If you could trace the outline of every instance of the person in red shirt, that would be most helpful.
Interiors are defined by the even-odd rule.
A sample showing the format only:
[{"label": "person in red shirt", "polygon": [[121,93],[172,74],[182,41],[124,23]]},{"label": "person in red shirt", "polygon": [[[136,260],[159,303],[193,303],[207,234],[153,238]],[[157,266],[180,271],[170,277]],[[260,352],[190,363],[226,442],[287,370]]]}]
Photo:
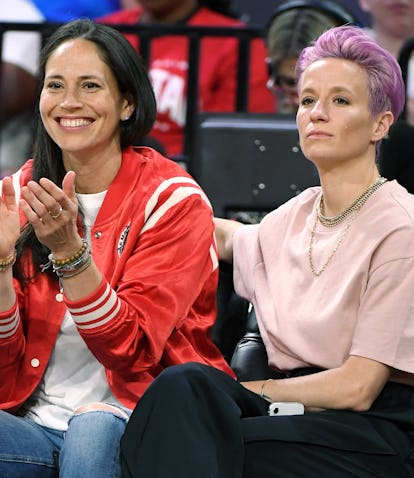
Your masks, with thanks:
[{"label": "person in red shirt", "polygon": [[[152,42],[149,66],[149,73],[153,86],[157,102],[157,114],[156,121],[150,135],[164,147],[168,157],[180,157],[183,153],[183,138],[186,116],[186,107],[188,60],[188,39],[182,36],[160,36]],[[205,0],[139,0],[136,7],[122,10],[100,18],[97,21],[109,24],[183,24],[191,26],[240,27],[246,24],[236,18],[225,1]],[[202,40],[201,45],[198,110],[205,112],[235,112],[237,84],[238,39],[226,37],[212,37]],[[258,38],[252,41],[247,110],[251,112],[271,113],[276,109],[275,98],[266,86],[268,78],[265,60],[266,56],[266,48],[263,40]],[[139,36],[127,33],[127,37],[135,47],[139,50]]]}]

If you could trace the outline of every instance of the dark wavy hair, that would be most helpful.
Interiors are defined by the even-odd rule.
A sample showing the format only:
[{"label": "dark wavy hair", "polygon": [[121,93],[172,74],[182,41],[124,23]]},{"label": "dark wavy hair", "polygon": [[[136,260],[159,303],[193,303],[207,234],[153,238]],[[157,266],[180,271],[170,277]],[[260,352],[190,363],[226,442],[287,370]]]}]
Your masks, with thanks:
[{"label": "dark wavy hair", "polygon": [[[125,37],[121,33],[109,26],[96,23],[87,19],[79,19],[62,25],[49,37],[40,54],[38,104],[44,81],[47,62],[56,49],[64,42],[75,39],[83,39],[94,43],[98,49],[101,58],[111,70],[115,78],[121,94],[130,98],[135,108],[128,121],[119,121],[120,135],[120,145],[122,149],[135,144],[150,131],[155,120],[156,110],[156,103],[152,87],[145,68],[136,51]],[[34,164],[31,178],[36,181],[43,177],[48,178],[60,187],[66,172],[64,168],[61,149],[48,134],[41,120],[39,111],[37,111],[37,119],[33,156]],[[18,258],[26,250],[31,248],[35,265],[39,266],[47,262],[50,251],[39,242],[31,225],[26,225],[17,243]],[[17,260],[15,274],[22,283],[30,278],[24,277]]]}]

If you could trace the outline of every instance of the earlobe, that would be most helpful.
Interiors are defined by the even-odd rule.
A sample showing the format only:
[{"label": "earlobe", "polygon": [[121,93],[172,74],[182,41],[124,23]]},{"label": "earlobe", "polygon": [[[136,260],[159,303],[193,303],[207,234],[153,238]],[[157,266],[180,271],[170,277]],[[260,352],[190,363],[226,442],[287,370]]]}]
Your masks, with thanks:
[{"label": "earlobe", "polygon": [[132,115],[135,109],[135,106],[131,96],[127,95],[124,99],[123,112],[122,110],[121,117],[121,121],[127,121]]},{"label": "earlobe", "polygon": [[135,104],[132,95],[128,94],[127,95],[125,99],[126,100],[125,111],[125,116],[131,117],[133,114],[135,110]]},{"label": "earlobe", "polygon": [[391,111],[387,111],[380,114],[377,121],[373,134],[373,141],[376,142],[382,140],[388,133],[390,128],[394,121],[394,116]]},{"label": "earlobe", "polygon": [[127,107],[126,107],[124,111],[121,116],[121,121],[128,121],[132,115],[134,111],[134,107],[132,105]]}]

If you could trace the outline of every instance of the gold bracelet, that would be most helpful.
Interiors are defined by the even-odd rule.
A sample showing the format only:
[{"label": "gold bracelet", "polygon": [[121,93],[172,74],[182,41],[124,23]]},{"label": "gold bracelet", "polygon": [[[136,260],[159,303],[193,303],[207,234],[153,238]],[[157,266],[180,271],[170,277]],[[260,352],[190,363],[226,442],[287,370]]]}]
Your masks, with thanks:
[{"label": "gold bracelet", "polygon": [[274,381],[274,379],[270,378],[269,378],[262,383],[260,391],[260,397],[268,401],[271,401],[271,397],[270,397],[264,393],[265,386],[266,386],[268,382]]},{"label": "gold bracelet", "polygon": [[17,252],[15,249],[9,256],[2,260],[0,260],[0,272],[2,272],[9,268],[9,267],[13,266],[16,260],[17,256]]},{"label": "gold bracelet", "polygon": [[69,264],[75,261],[83,255],[86,251],[88,247],[87,241],[83,241],[82,244],[81,248],[72,256],[66,259],[58,260],[54,259],[53,256],[51,258],[52,264],[57,267],[61,267]]}]

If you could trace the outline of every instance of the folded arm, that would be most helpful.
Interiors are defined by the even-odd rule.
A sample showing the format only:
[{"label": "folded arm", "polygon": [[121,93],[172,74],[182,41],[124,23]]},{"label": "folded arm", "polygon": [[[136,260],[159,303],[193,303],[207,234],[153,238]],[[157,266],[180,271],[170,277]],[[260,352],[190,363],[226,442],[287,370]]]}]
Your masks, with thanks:
[{"label": "folded arm", "polygon": [[270,401],[297,401],[303,403],[308,410],[333,409],[345,409],[357,411],[364,411],[369,409],[390,377],[391,371],[390,367],[373,360],[357,356],[350,356],[341,367],[336,368],[309,375],[265,382],[262,380],[242,383],[245,387],[258,394],[263,392]]}]

